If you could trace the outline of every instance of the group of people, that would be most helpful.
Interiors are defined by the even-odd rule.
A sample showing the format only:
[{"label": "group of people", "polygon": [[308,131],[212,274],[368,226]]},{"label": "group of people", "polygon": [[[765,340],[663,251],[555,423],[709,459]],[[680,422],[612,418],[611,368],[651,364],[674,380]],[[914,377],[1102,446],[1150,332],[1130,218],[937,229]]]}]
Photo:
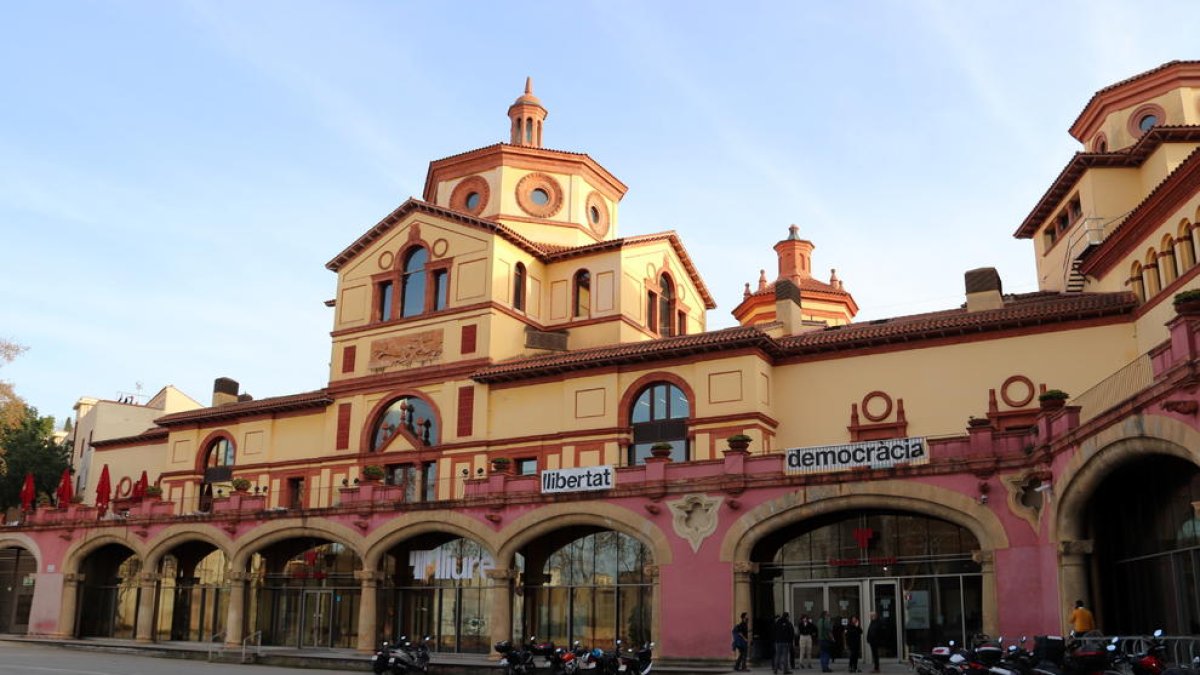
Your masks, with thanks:
[{"label": "group of people", "polygon": [[[840,646],[849,658],[848,673],[863,672],[858,665],[862,655],[863,628],[858,617],[853,616],[838,627],[830,617],[828,611],[823,611],[814,622],[807,614],[801,616],[798,624],[793,624],[787,611],[775,618],[771,631],[774,650],[772,663],[773,673],[791,673],[798,663],[800,668],[811,668],[815,646],[822,673],[833,672],[830,666],[835,656],[835,647]],[[733,648],[737,653],[734,671],[748,671],[747,654],[750,642],[749,621],[746,613],[742,613],[733,630]],[[866,641],[870,647],[874,673],[879,673],[879,650],[884,641],[884,625],[872,611],[866,631]]]}]

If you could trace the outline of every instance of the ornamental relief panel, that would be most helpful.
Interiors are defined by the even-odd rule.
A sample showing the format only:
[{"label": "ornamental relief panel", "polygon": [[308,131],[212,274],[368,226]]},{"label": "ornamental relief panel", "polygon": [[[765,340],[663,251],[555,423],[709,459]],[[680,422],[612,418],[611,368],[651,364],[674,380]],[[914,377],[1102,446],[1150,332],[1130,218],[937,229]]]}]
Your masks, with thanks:
[{"label": "ornamental relief panel", "polygon": [[392,367],[405,368],[428,365],[441,360],[443,349],[443,329],[438,329],[403,336],[379,339],[371,342],[368,368],[376,373]]},{"label": "ornamental relief panel", "polygon": [[675,533],[689,542],[694,553],[697,552],[704,540],[714,533],[717,527],[719,508],[724,498],[697,494],[691,494],[667,503],[672,515],[672,525]]}]

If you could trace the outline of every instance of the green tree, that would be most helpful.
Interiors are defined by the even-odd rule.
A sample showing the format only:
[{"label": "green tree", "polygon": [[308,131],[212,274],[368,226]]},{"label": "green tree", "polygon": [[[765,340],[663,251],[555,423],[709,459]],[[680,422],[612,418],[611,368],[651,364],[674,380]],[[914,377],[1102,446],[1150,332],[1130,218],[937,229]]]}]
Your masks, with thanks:
[{"label": "green tree", "polygon": [[53,441],[54,417],[40,417],[35,408],[23,406],[23,414],[17,424],[0,428],[0,451],[3,462],[3,473],[0,477],[0,509],[20,505],[20,492],[27,473],[34,474],[36,493],[55,494],[63,470],[68,467],[68,448]]},{"label": "green tree", "polygon": [[[23,400],[17,396],[11,383],[0,379],[0,428],[4,428],[18,424],[24,414],[25,405]],[[10,362],[26,349],[25,347],[4,339],[0,338],[0,365]]]}]

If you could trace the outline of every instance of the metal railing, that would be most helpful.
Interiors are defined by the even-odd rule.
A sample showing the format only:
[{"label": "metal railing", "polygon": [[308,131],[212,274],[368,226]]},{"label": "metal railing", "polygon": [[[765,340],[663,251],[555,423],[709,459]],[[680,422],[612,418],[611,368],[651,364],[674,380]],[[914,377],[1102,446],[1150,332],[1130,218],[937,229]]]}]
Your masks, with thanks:
[{"label": "metal railing", "polygon": [[1086,422],[1150,386],[1153,382],[1153,371],[1150,356],[1143,354],[1089,389],[1071,400],[1071,404],[1080,406],[1080,422]]},{"label": "metal railing", "polygon": [[218,656],[224,652],[224,642],[226,631],[219,632],[221,633],[210,634],[208,642],[207,660],[212,662],[215,652]]},{"label": "metal railing", "polygon": [[1113,218],[1107,219],[1096,216],[1081,217],[1072,226],[1072,230],[1065,243],[1063,278],[1063,288],[1067,288],[1074,269],[1074,263],[1085,250],[1092,246],[1101,244],[1112,231],[1122,223],[1129,214],[1128,212]]},{"label": "metal railing", "polygon": [[[1168,666],[1174,665],[1191,666],[1195,659],[1200,658],[1200,636],[1165,636],[1158,638],[1147,636],[1117,636],[1117,650],[1121,655],[1129,656],[1144,653],[1150,648],[1155,640],[1164,645],[1167,649],[1164,658]],[[1103,638],[1090,638],[1084,638],[1090,641],[1094,639],[1104,644],[1111,641],[1113,637]],[[1119,665],[1125,667],[1129,666],[1127,662]]]},{"label": "metal railing", "polygon": [[247,663],[247,651],[249,647],[249,643],[252,639],[255,645],[254,656],[261,656],[262,638],[262,631],[260,630],[247,636],[242,640],[241,663]]}]

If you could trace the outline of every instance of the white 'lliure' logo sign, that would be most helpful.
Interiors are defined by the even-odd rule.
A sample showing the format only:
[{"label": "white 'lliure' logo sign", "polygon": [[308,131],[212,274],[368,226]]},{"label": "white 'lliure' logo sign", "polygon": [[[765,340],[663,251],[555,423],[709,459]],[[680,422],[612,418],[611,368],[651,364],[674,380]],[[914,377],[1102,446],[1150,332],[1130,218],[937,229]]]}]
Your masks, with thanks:
[{"label": "white 'lliure' logo sign", "polygon": [[483,579],[487,570],[495,568],[495,562],[487,552],[477,556],[455,556],[441,549],[436,549],[431,551],[409,551],[409,561],[414,579],[459,580],[471,579],[477,574]]}]

